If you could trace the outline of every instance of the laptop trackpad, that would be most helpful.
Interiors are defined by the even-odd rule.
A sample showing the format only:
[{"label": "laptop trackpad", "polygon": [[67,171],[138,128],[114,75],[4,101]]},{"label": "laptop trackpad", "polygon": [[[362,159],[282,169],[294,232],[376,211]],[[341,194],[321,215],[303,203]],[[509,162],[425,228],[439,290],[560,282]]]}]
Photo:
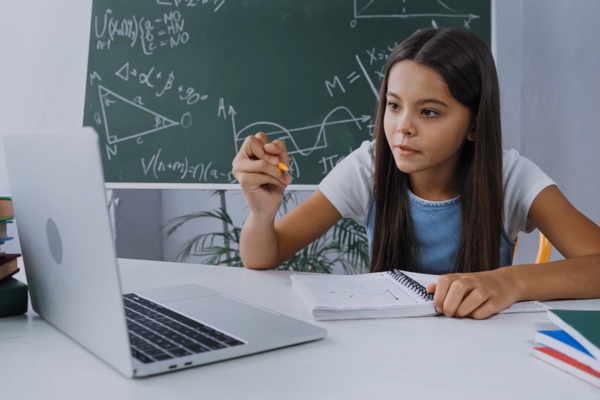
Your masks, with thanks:
[{"label": "laptop trackpad", "polygon": [[182,300],[201,297],[219,295],[220,293],[211,289],[195,284],[185,284],[181,285],[168,286],[134,291],[139,295],[158,303],[164,303],[176,300]]},{"label": "laptop trackpad", "polygon": [[246,325],[245,322],[277,317],[277,313],[257,307],[235,299],[214,290],[195,284],[185,284],[135,291],[140,295],[165,306],[184,315],[221,329],[237,331],[238,325]]},{"label": "laptop trackpad", "polygon": [[223,294],[219,294],[215,296],[175,301],[163,302],[164,305],[199,321],[225,330],[236,331],[240,324],[245,326],[248,321],[257,321],[278,316],[278,314],[273,312],[256,307],[237,300]]}]

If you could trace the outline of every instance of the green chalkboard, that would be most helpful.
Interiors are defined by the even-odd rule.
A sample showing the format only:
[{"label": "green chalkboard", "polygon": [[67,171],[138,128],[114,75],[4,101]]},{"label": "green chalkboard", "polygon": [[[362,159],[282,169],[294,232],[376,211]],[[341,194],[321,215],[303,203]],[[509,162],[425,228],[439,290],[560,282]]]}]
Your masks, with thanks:
[{"label": "green chalkboard", "polygon": [[231,170],[231,161],[246,136],[262,131],[271,139],[283,139],[292,158],[290,172],[296,184],[317,184],[334,165],[371,136],[382,67],[391,49],[416,30],[433,26],[467,27],[489,45],[491,41],[491,0],[139,0],[93,0],[84,119],[84,125],[94,127],[100,136],[106,180],[113,183],[210,184],[235,183]]}]

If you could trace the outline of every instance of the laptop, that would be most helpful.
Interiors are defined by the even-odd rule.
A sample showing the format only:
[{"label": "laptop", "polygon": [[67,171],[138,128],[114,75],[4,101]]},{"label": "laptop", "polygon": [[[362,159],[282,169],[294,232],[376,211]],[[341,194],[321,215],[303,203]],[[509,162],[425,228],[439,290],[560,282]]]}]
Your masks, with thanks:
[{"label": "laptop", "polygon": [[41,317],[127,377],[142,377],[201,365],[324,338],[326,330],[308,323],[250,304],[206,287],[190,284],[156,288],[123,294],[121,289],[116,254],[111,230],[98,137],[93,128],[81,128],[71,132],[41,132],[3,136],[7,167],[24,264],[33,308]]}]

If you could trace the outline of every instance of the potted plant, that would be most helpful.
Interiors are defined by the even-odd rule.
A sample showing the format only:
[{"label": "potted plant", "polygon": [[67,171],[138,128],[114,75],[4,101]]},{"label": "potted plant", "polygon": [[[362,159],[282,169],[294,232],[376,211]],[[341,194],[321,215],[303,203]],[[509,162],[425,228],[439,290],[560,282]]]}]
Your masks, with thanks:
[{"label": "potted plant", "polygon": [[[286,270],[325,273],[331,273],[336,265],[340,265],[346,274],[366,273],[369,260],[369,253],[365,228],[351,219],[343,219],[322,236],[280,265],[277,269]],[[204,218],[220,220],[224,226],[222,231],[198,234],[185,241],[178,251],[175,257],[177,261],[184,262],[191,256],[199,256],[204,257],[203,263],[217,265],[221,264],[238,267],[243,266],[240,256],[239,245],[241,227],[235,225],[227,210],[224,200],[225,192],[221,190],[213,192],[221,197],[221,207],[210,211],[202,211],[181,216],[168,221],[165,227],[165,235],[169,237],[185,224],[191,221]],[[288,192],[284,196],[279,212],[283,214],[287,213],[297,202],[294,192]]]}]

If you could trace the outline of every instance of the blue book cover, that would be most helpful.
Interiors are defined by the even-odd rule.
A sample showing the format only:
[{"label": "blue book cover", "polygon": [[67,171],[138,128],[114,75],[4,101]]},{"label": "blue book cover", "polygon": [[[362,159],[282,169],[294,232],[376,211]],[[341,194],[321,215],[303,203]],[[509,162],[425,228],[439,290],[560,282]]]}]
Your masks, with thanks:
[{"label": "blue book cover", "polygon": [[536,332],[535,341],[539,344],[553,349],[581,363],[597,370],[600,366],[600,361],[596,360],[592,354],[576,340],[566,332],[563,330],[541,330]]},{"label": "blue book cover", "polygon": [[12,220],[7,220],[9,221],[4,220],[6,221],[0,221],[0,241],[4,241],[12,239],[12,236],[10,239],[6,237],[8,232],[7,226],[13,222]]},{"label": "blue book cover", "polygon": [[577,350],[590,356],[592,356],[584,347],[571,336],[563,330],[541,330],[540,333],[563,343]]}]

